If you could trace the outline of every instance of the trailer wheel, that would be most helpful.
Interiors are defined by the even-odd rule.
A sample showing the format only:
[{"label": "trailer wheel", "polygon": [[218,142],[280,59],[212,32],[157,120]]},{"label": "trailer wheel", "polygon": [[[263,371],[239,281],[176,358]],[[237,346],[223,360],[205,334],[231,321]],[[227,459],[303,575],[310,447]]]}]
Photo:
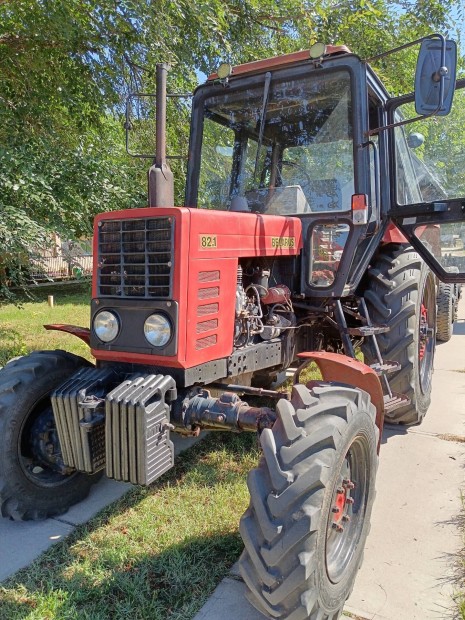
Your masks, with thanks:
[{"label": "trailer wheel", "polygon": [[[393,392],[410,396],[410,404],[395,410],[386,416],[386,421],[397,424],[417,424],[421,422],[428,409],[431,399],[432,378],[436,336],[436,286],[433,274],[417,253],[409,246],[397,244],[389,244],[383,248],[368,273],[369,283],[364,294],[373,323],[390,326],[390,332],[378,335],[377,339],[382,356],[385,360],[399,362],[402,368],[395,374],[389,377],[390,386]],[[377,362],[370,338],[362,346],[366,364]]]},{"label": "trailer wheel", "polygon": [[437,325],[436,338],[438,341],[445,342],[449,341],[452,335],[452,328],[455,317],[455,305],[454,285],[452,284],[440,282],[438,287],[437,302]]},{"label": "trailer wheel", "polygon": [[50,351],[38,351],[10,362],[0,371],[0,515],[16,520],[37,520],[63,513],[73,504],[81,500],[87,495],[92,484],[100,478],[99,474],[91,476],[67,469],[63,464],[49,395],[80,367],[90,365],[85,359],[60,350]]},{"label": "trailer wheel", "polygon": [[245,548],[240,560],[240,572],[249,590],[248,596],[253,605],[268,617],[292,620],[336,620],[352,589],[363,555],[375,492],[374,487],[377,464],[377,428],[375,424],[375,409],[368,394],[358,389],[325,383],[308,388],[302,385],[294,386],[291,401],[281,400],[277,406],[277,420],[273,428],[264,430],[261,435],[263,455],[257,468],[251,471],[248,478],[250,505],[241,519],[240,530]]}]

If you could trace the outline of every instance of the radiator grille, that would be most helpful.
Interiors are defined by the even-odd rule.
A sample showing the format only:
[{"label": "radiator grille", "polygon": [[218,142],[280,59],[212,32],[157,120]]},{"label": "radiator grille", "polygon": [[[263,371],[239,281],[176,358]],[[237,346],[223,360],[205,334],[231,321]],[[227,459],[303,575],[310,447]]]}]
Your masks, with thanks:
[{"label": "radiator grille", "polygon": [[173,248],[174,222],[173,218],[160,217],[153,218],[100,221],[98,237],[98,296],[116,296],[124,298],[140,297],[147,298],[170,298],[172,294]]}]

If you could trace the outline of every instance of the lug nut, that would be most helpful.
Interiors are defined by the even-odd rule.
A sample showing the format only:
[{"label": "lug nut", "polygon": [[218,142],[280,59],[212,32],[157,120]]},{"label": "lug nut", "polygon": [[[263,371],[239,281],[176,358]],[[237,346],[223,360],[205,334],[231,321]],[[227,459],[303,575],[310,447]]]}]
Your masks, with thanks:
[{"label": "lug nut", "polygon": [[347,497],[346,499],[346,503],[351,505],[354,504],[354,499],[350,497]]},{"label": "lug nut", "polygon": [[353,489],[355,488],[355,484],[351,481],[349,479],[345,479],[344,481],[343,479],[343,486],[347,489]]},{"label": "lug nut", "polygon": [[338,532],[341,533],[345,530],[344,529],[342,526],[335,522],[333,522],[332,525],[332,529],[334,529]]},{"label": "lug nut", "polygon": [[336,492],[338,493],[336,494],[344,494],[345,492],[346,491],[342,488],[338,488]]},{"label": "lug nut", "polygon": [[342,521],[347,522],[351,521],[350,520],[350,516],[348,515],[343,515],[342,517]]},{"label": "lug nut", "polygon": [[337,513],[336,514],[340,512],[340,509],[337,507],[333,507],[332,510],[333,513]]}]

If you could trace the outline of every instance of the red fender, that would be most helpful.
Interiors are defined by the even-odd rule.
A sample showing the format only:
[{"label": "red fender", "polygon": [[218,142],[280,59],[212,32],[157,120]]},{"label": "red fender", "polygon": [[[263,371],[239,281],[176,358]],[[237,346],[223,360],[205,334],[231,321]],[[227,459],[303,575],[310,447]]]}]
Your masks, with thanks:
[{"label": "red fender", "polygon": [[[376,420],[376,424],[380,432],[380,442],[383,428],[384,418],[384,397],[382,387],[378,376],[374,370],[365,364],[356,359],[341,354],[323,351],[316,352],[303,352],[298,354],[298,357],[304,361],[297,371],[296,376],[297,381],[301,371],[306,365],[312,361],[316,363],[322,375],[323,380],[344,383],[361,389],[367,392],[370,396],[371,400],[377,411]],[[378,447],[378,453],[380,444],[379,442]]]},{"label": "red fender", "polygon": [[84,341],[90,347],[90,330],[91,329],[72,325],[60,324],[49,324],[42,326],[47,330],[53,330],[68,333],[77,337]]}]

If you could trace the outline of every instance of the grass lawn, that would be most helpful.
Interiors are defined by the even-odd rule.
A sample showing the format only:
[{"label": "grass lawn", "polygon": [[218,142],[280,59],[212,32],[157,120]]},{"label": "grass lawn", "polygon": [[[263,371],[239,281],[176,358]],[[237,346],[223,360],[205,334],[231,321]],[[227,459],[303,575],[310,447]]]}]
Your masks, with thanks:
[{"label": "grass lawn", "polygon": [[[54,331],[47,331],[43,328],[43,324],[54,323],[65,323],[88,327],[90,316],[90,285],[78,286],[69,285],[56,288],[39,288],[34,290],[35,301],[24,301],[20,307],[11,304],[0,306],[0,366],[4,365],[11,358],[19,355],[23,355],[33,350],[48,349],[63,349],[91,360],[90,351],[86,344],[74,336]],[[48,307],[47,298],[51,293],[54,297],[54,308]]]},{"label": "grass lawn", "polygon": [[249,502],[245,475],[257,462],[258,454],[255,435],[212,434],[177,458],[175,467],[149,488],[137,488],[101,513],[89,523],[80,527],[69,537],[46,552],[33,564],[4,583],[0,590],[0,618],[7,620],[75,620],[166,620],[186,620],[193,617],[240,554],[242,544],[238,532],[238,520]]}]

